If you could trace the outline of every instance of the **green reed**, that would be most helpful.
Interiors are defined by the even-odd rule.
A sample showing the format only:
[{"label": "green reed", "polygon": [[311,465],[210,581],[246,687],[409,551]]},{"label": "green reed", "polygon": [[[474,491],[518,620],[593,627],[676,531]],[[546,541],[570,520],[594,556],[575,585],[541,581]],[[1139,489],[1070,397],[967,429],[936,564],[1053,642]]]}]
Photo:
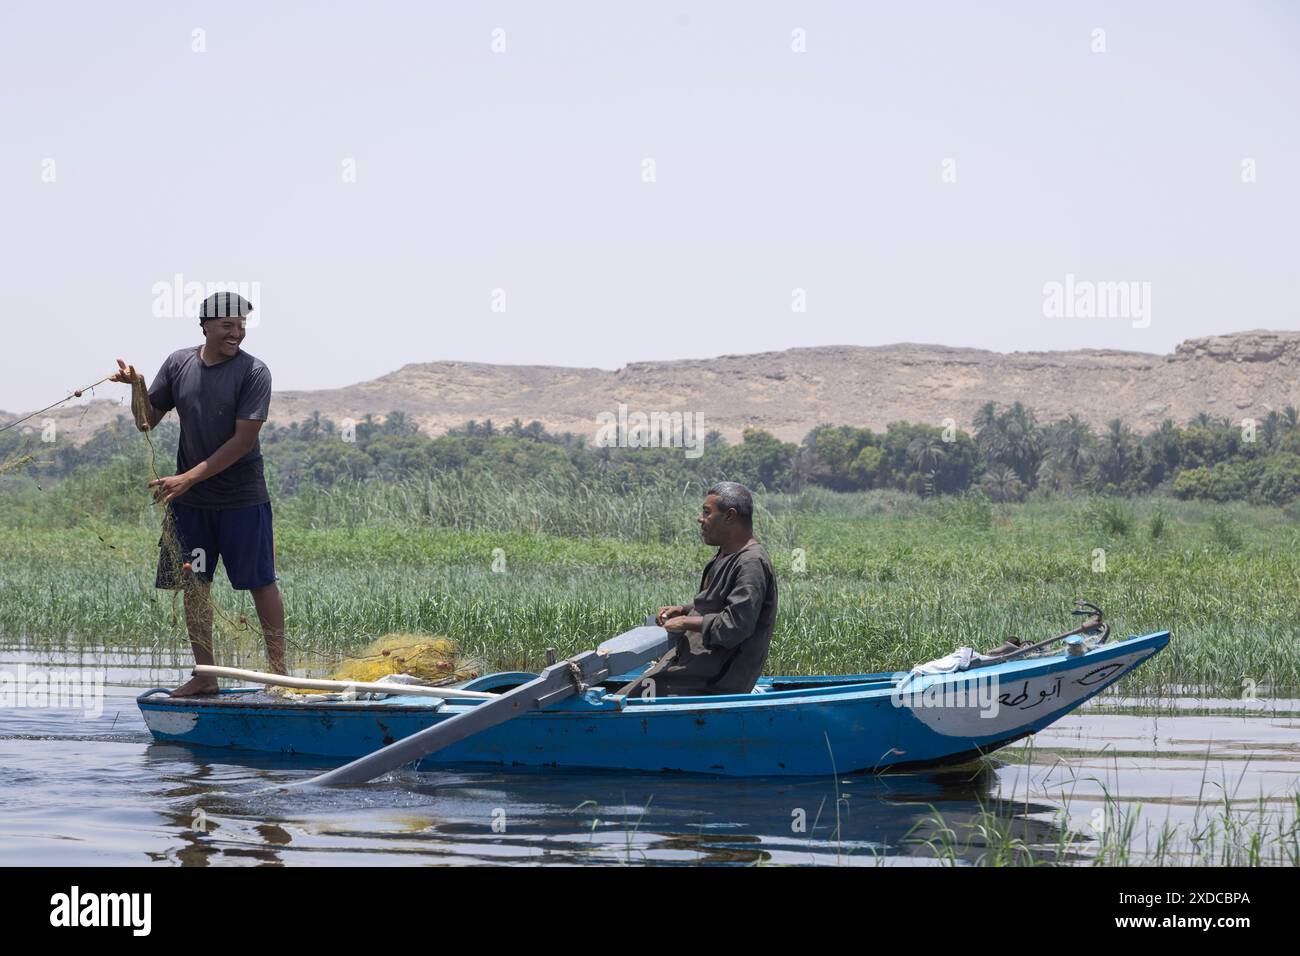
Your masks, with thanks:
[{"label": "green reed", "polygon": [[[1187,683],[1235,697],[1247,680],[1265,694],[1300,686],[1300,658],[1293,627],[1300,614],[1300,527],[1278,509],[1139,499],[1118,507],[1086,498],[1044,498],[1017,505],[992,504],[978,497],[925,499],[894,492],[839,494],[816,489],[799,494],[762,496],[756,531],[771,553],[780,583],[780,611],[769,673],[855,672],[904,668],[966,644],[984,649],[1012,634],[1037,639],[1074,626],[1068,610],[1079,597],[1104,607],[1118,637],[1164,629],[1175,633],[1171,646],[1128,679],[1127,693]],[[308,487],[275,501],[278,559],[291,639],[305,667],[397,630],[447,634],[494,667],[537,668],[549,646],[569,653],[639,623],[657,606],[690,598],[709,554],[695,528],[700,489],[660,486],[618,494],[608,488],[469,480],[455,476],[323,490]],[[152,589],[158,534],[157,516],[125,468],[92,481],[0,496],[0,636],[135,644],[185,640],[171,596]],[[231,592],[220,573],[214,599],[231,615],[255,618],[247,595]]]}]

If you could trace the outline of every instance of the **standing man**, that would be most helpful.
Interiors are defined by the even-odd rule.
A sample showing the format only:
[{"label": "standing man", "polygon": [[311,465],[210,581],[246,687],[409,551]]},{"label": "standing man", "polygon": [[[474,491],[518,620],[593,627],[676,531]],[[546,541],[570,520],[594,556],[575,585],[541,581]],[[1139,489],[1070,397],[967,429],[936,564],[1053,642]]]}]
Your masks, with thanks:
[{"label": "standing man", "polygon": [[619,693],[626,695],[655,696],[685,696],[751,693],[763,670],[769,651],[777,610],[777,587],[770,558],[752,532],[753,504],[750,490],[735,482],[720,482],[709,489],[698,520],[704,542],[719,549],[703,570],[700,590],[691,604],[660,608],[655,621],[677,637],[675,648]]},{"label": "standing man", "polygon": [[[285,674],[283,606],[275,572],[272,514],[257,434],[268,416],[272,384],[268,366],[241,349],[252,304],[237,294],[221,292],[204,299],[199,316],[204,344],[176,351],[167,358],[147,391],[143,376],[119,358],[119,369],[110,380],[131,384],[136,393],[133,409],[138,429],[149,431],[174,407],[181,422],[176,475],[149,482],[156,498],[171,510],[180,556],[168,547],[166,521],[155,587],[173,590],[183,587],[186,624],[196,664],[213,664],[211,584],[219,557],[234,590],[250,590],[266,642],[269,669]],[[216,693],[219,685],[214,677],[196,675],[172,692],[173,698]]]}]

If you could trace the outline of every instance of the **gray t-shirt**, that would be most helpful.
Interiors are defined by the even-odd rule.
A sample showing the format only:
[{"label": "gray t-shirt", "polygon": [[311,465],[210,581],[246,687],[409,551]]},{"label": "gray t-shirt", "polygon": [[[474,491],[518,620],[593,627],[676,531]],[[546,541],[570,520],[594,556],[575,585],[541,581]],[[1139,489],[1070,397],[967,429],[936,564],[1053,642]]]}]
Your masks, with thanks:
[{"label": "gray t-shirt", "polygon": [[[181,428],[177,457],[177,474],[188,470],[208,458],[234,436],[236,419],[264,421],[268,418],[272,384],[268,366],[244,350],[224,362],[207,367],[200,357],[201,345],[175,351],[164,362],[148,391],[151,404],[160,411],[177,410]],[[197,484],[175,501],[197,508],[217,510],[240,508],[270,501],[263,471],[263,461],[258,441],[249,452],[225,470]]]}]

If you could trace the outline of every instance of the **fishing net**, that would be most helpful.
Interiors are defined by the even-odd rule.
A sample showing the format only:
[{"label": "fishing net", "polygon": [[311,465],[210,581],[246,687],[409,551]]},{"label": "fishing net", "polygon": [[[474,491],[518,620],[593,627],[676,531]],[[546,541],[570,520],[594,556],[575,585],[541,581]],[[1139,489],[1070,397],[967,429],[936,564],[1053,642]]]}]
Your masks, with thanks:
[{"label": "fishing net", "polygon": [[24,468],[35,461],[33,456],[29,455],[25,455],[4,463],[0,463],[0,476],[12,471],[17,471]]},{"label": "fishing net", "polygon": [[341,662],[328,679],[362,682],[375,682],[386,676],[405,674],[425,682],[437,684],[470,679],[479,675],[481,667],[477,661],[461,656],[455,642],[446,637],[393,633],[379,638],[363,649],[356,655]]},{"label": "fishing net", "polygon": [[[211,585],[192,566],[193,556],[187,552],[178,532],[173,507],[154,498],[160,526],[157,578],[163,588],[171,591],[171,625],[181,624],[181,605],[184,598],[186,628],[193,643],[210,652],[218,635],[237,646],[237,657],[247,652],[257,653],[262,649],[242,645],[245,638],[262,638],[261,644],[269,643],[255,616],[227,609],[214,602]],[[451,683],[480,675],[482,664],[462,656],[450,638],[394,632],[376,640],[356,654],[338,663],[336,653],[305,647],[283,635],[284,644],[298,652],[299,659],[310,656],[317,661],[317,669],[333,667],[328,678],[348,682],[376,682],[401,675],[423,683]],[[139,378],[131,382],[131,408],[133,420],[139,424],[149,450],[149,468],[155,481],[160,479],[157,447],[147,423],[149,404],[145,382]],[[108,376],[39,411],[0,426],[0,432],[8,430],[84,394],[114,377]],[[106,546],[128,561],[132,560],[96,528],[100,521],[86,509],[74,508],[86,527]],[[0,477],[37,463],[33,455],[24,455],[0,463]]]},{"label": "fishing net", "polygon": [[[462,655],[454,642],[447,637],[394,633],[378,638],[355,655],[342,660],[325,679],[359,683],[419,683],[429,685],[445,685],[471,679],[480,675],[483,669],[482,661]],[[285,687],[270,687],[267,692],[274,696],[308,697],[314,700],[336,699],[346,695],[307,688]]]},{"label": "fishing net", "polygon": [[[171,617],[173,626],[179,623],[177,599],[181,592],[195,599],[190,601],[191,608],[187,612],[187,628],[190,632],[191,641],[211,652],[213,647],[213,629],[218,622],[224,622],[232,629],[253,630],[247,616],[241,613],[236,620],[217,608],[211,597],[211,589],[201,577],[194,573],[176,528],[174,511],[169,503],[155,502],[161,512],[160,553],[157,576],[160,583],[173,592]],[[137,378],[132,384],[132,413],[137,422],[146,422],[147,392],[143,380]],[[151,428],[143,428],[143,433],[150,450],[150,468],[155,479],[161,478],[157,466],[157,449],[150,434]],[[188,614],[194,614],[195,620],[188,620]]]}]

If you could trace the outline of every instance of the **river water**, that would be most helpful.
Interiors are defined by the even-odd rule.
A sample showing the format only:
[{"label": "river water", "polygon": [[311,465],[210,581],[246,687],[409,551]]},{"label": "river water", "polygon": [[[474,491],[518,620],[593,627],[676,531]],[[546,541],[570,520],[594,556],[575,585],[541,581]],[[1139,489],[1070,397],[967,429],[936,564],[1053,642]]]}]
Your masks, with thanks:
[{"label": "river water", "polygon": [[[0,673],[87,667],[105,674],[104,697],[94,706],[55,708],[17,699],[0,706],[0,865],[191,865],[195,866],[433,864],[605,865],[645,864],[924,865],[977,862],[1011,839],[1037,860],[1086,863],[1121,829],[1132,861],[1217,862],[1222,846],[1260,837],[1265,862],[1284,863],[1296,835],[1296,789],[1300,784],[1300,701],[1292,699],[1130,701],[1104,696],[1032,739],[976,764],[930,773],[742,780],[685,775],[487,768],[425,773],[406,771],[362,787],[268,793],[269,786],[310,776],[326,765],[310,758],[268,757],[155,743],[144,727],[134,696],[147,687],[176,685],[187,676],[189,662],[170,650],[83,647],[64,653],[0,643]],[[1180,850],[1159,857],[1161,827],[1177,830]],[[980,837],[990,824],[1006,837]]]}]

